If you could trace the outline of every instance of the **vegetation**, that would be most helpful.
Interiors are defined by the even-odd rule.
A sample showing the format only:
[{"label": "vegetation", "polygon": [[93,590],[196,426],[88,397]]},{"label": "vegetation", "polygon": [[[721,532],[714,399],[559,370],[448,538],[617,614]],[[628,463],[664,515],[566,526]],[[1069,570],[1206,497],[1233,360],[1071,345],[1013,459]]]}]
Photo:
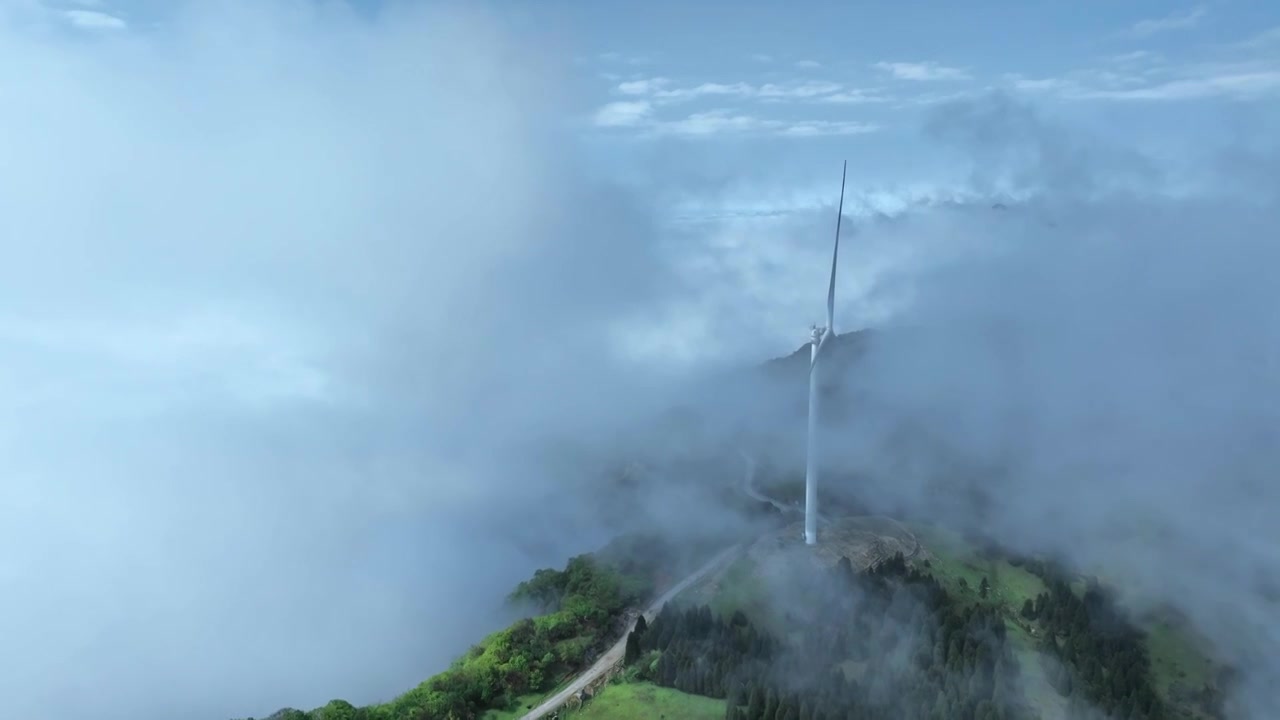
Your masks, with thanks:
[{"label": "vegetation", "polygon": [[[606,686],[596,697],[564,717],[814,720],[829,718],[962,718],[969,720],[1087,717],[1086,708],[1123,720],[1221,717],[1221,694],[1213,686],[1213,669],[1169,620],[1153,623],[1149,635],[1131,625],[1102,587],[1043,560],[1012,558],[939,529],[914,528],[932,552],[909,563],[900,555],[868,572],[855,573],[846,558],[831,572],[803,575],[796,588],[811,613],[800,619],[770,606],[758,570],[746,557],[691,593],[698,605],[666,608],[647,628],[641,620],[625,645],[626,683]],[[572,558],[563,570],[542,569],[515,589],[509,600],[536,614],[490,636],[442,673],[391,702],[358,709],[338,699],[311,712],[281,711],[272,720],[509,720],[513,720],[567,679],[621,632],[628,610],[692,566],[673,549],[647,539],[626,538],[595,554]]]},{"label": "vegetation", "polygon": [[1151,618],[1147,627],[1147,643],[1152,660],[1153,679],[1157,694],[1172,706],[1185,708],[1189,716],[1202,718],[1215,716],[1222,703],[1222,688],[1229,686],[1233,673],[1215,667],[1199,650],[1205,642],[1193,634],[1187,621],[1169,612],[1162,612]]},{"label": "vegetation", "polygon": [[562,713],[562,717],[568,717],[577,720],[656,720],[664,717],[670,720],[719,720],[724,717],[725,705],[724,701],[690,694],[644,682],[607,685],[579,711]]},{"label": "vegetation", "polygon": [[[1082,604],[1090,596],[1089,609],[1100,618],[1102,612],[1124,625],[1127,638],[1145,657],[1144,683],[1160,702],[1165,717],[1202,718],[1220,717],[1224,682],[1214,674],[1214,666],[1200,652],[1185,625],[1167,618],[1140,628],[1121,616],[1115,601],[1096,581],[1067,572],[1062,566],[1040,559],[1011,557],[979,541],[968,541],[953,533],[931,527],[913,526],[913,530],[934,553],[929,568],[954,593],[973,602],[990,602],[1005,614],[1021,659],[1027,692],[1039,709],[1062,707],[1061,715],[1068,715],[1072,704],[1104,702],[1092,698],[1077,684],[1072,686],[1072,692],[1064,696],[1056,689],[1063,685],[1062,673],[1073,676],[1077,671],[1069,657],[1064,663],[1055,650],[1046,646],[1046,619],[1024,614],[1030,602],[1033,612],[1040,597],[1052,595],[1055,583],[1060,594],[1064,588]],[[984,601],[978,596],[982,578],[989,578],[991,597]],[[1060,646],[1075,641],[1055,628],[1055,642]],[[1085,628],[1084,635],[1106,634],[1091,623]],[[1058,662],[1044,663],[1040,657],[1046,653]],[[1099,656],[1096,661],[1104,667],[1112,660]],[[1120,718],[1128,718],[1117,709]]]},{"label": "vegetation", "polygon": [[541,569],[512,592],[508,601],[535,614],[487,637],[444,671],[390,702],[359,708],[339,699],[309,712],[282,710],[269,720],[469,720],[484,716],[487,711],[524,707],[590,660],[594,653],[609,645],[625,628],[627,610],[644,602],[667,577],[682,570],[681,564],[693,561],[688,552],[654,538],[631,536],[619,539],[594,555],[585,554],[570,559],[563,570]]},{"label": "vegetation", "polygon": [[641,675],[664,687],[726,700],[723,718],[809,720],[832,718],[1030,718],[1021,698],[1017,668],[1005,639],[1004,624],[994,611],[954,601],[934,578],[909,567],[900,555],[870,572],[856,575],[846,558],[829,575],[809,576],[803,595],[811,599],[816,613],[793,645],[776,640],[738,611],[727,617],[714,615],[708,606],[664,610],[638,639],[642,653],[635,660]]},{"label": "vegetation", "polygon": [[[985,631],[1000,637],[1000,656],[1008,674],[1005,691],[1016,688],[1018,698],[1004,706],[992,699],[994,717],[1013,718],[1020,712],[1047,719],[1081,717],[1084,706],[1119,718],[1221,718],[1221,692],[1215,688],[1211,663],[1205,660],[1177,625],[1168,620],[1152,624],[1150,634],[1129,622],[1113,597],[1096,582],[1070,573],[1050,562],[1008,556],[945,531],[926,529],[918,533],[932,552],[903,569],[902,583],[912,585],[912,574],[938,587],[946,599],[933,611],[935,624],[948,614],[978,619]],[[823,647],[846,642],[838,629],[876,636],[867,624],[857,625],[847,616],[794,618],[770,604],[751,563],[743,558],[717,580],[693,591],[693,598],[717,618],[742,617],[760,634],[776,637],[779,656],[770,661],[785,666],[788,656],[819,657]],[[889,651],[872,649],[862,660],[829,658],[845,677],[865,690],[871,658],[914,657],[902,648]],[[636,665],[639,675],[664,683],[660,670],[689,652],[678,647],[675,653],[641,653]],[[783,716],[788,691],[804,698],[839,695],[834,680],[826,691],[815,685],[802,690],[773,687],[779,699],[772,718]],[[693,652],[693,667],[713,667],[712,675],[736,672],[733,663],[709,650]],[[714,679],[678,676],[668,680],[674,687],[716,696],[721,692]],[[929,718],[934,708],[895,708],[888,716]],[[819,678],[830,670],[820,663],[800,675]],[[978,705],[965,703],[975,714],[966,716],[964,708],[944,708],[956,717],[975,717]],[[858,708],[852,717],[877,717],[875,708]],[[943,667],[952,662],[949,639],[943,652]],[[751,698],[735,697],[745,714]],[[898,694],[909,699],[912,693],[898,684]],[[726,697],[733,692],[731,683],[723,689]],[[961,682],[961,700],[969,688]],[[817,708],[809,707],[809,716],[817,717]],[[810,590],[800,596],[817,597]]]}]

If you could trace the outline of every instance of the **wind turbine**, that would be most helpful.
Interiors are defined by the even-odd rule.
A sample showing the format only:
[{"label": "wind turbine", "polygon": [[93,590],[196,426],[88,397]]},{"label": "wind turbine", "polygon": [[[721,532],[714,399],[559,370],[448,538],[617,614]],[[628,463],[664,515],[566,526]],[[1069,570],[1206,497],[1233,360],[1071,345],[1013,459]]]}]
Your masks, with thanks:
[{"label": "wind turbine", "polygon": [[845,160],[842,169],[842,181],[827,302],[827,326],[822,328],[811,326],[811,362],[809,378],[808,417],[806,457],[805,510],[804,532],[806,545],[815,545],[817,541],[818,502],[817,497],[818,467],[818,439],[820,359],[823,355],[823,349],[834,333],[834,293],[847,164]]}]

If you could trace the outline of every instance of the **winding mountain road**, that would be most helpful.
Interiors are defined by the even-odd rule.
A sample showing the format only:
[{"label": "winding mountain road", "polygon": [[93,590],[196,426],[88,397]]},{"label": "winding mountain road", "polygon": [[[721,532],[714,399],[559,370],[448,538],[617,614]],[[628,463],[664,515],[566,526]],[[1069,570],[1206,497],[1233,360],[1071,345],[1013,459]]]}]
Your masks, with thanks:
[{"label": "winding mountain road", "polygon": [[[614,645],[566,687],[541,703],[523,716],[520,720],[534,720],[542,718],[560,708],[574,695],[588,686],[620,662],[624,658],[627,635],[630,629]],[[644,612],[647,621],[651,621],[667,602],[704,577],[709,573],[734,559],[745,548],[745,543],[739,543],[723,550],[703,565],[669,589],[651,603]]]},{"label": "winding mountain road", "polygon": [[[522,716],[520,720],[536,720],[543,718],[561,708],[577,693],[589,686],[622,661],[625,654],[626,640],[631,628],[615,644],[568,685]],[[726,548],[650,603],[644,612],[647,622],[652,620],[670,600],[715,570],[725,566],[740,555],[750,542],[742,542]],[[755,460],[743,453],[748,465],[742,486],[743,492],[753,499],[770,504],[781,512],[804,512],[799,506],[788,506],[759,492],[754,485]]]}]

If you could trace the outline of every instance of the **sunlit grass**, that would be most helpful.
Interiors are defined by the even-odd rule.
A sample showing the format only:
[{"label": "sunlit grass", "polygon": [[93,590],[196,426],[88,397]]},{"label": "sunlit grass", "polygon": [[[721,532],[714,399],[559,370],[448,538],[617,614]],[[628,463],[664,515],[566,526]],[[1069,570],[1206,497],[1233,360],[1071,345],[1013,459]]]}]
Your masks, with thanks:
[{"label": "sunlit grass", "polygon": [[604,686],[596,697],[587,701],[581,709],[562,713],[562,717],[584,720],[693,720],[722,720],[726,710],[725,701],[685,693],[647,683],[618,683]]}]

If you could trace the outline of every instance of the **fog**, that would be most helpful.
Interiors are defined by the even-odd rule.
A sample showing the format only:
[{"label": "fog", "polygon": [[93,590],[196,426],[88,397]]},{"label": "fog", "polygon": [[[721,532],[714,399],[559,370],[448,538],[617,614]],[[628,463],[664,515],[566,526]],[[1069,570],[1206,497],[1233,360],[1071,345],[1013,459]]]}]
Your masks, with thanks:
[{"label": "fog", "polygon": [[[1152,610],[1176,609],[1206,636],[1212,657],[1242,672],[1229,706],[1230,717],[1271,718],[1279,707],[1280,535],[1273,517],[1280,500],[1275,471],[1280,465],[1280,286],[1276,282],[1279,181],[1261,168],[1275,167],[1277,148],[1259,136],[1207,137],[1193,160],[1148,157],[1055,121],[1049,111],[996,94],[937,108],[924,126],[924,138],[972,163],[972,183],[954,199],[921,203],[900,213],[855,215],[843,244],[836,324],[841,332],[869,329],[871,334],[831,356],[824,436],[826,492],[854,497],[876,511],[904,512],[987,534],[1019,552],[1048,552],[1117,586],[1135,619]],[[748,430],[755,453],[796,478],[802,466],[804,360],[773,381],[735,379],[705,413],[731,432]],[[747,246],[829,233],[830,217],[817,212],[742,227]],[[798,262],[786,270],[821,278],[820,260],[796,240]]]},{"label": "fog", "polygon": [[638,409],[659,398],[670,377],[633,363],[614,339],[618,328],[673,282],[654,253],[652,218],[642,202],[585,178],[562,124],[564,61],[544,41],[514,32],[490,15],[444,6],[358,18],[334,4],[245,2],[176,4],[158,31],[75,34],[34,4],[7,4],[0,16],[1,157],[0,384],[9,409],[1,423],[0,692],[14,717],[213,718],[267,714],[284,705],[314,707],[338,696],[361,704],[394,697],[433,673],[503,620],[502,597],[532,570],[597,546],[609,537],[590,505],[566,490],[600,469],[529,464],[537,443],[567,436],[608,438],[619,404]]},{"label": "fog", "polygon": [[[1013,549],[1055,552],[1119,585],[1135,613],[1167,603],[1185,613],[1212,642],[1219,657],[1244,671],[1236,717],[1271,717],[1280,706],[1277,622],[1280,533],[1272,515],[1280,505],[1277,397],[1280,390],[1280,291],[1272,270],[1279,259],[1276,177],[1240,189],[1233,167],[1270,163],[1275,155],[1231,139],[1207,140],[1196,193],[1151,161],[1053,123],[1047,114],[997,96],[938,110],[929,125],[975,159],[975,184],[1005,188],[1007,208],[993,208],[991,201],[937,204],[894,218],[871,219],[853,224],[848,264],[896,245],[903,260],[877,278],[869,295],[896,299],[897,310],[861,361],[844,370],[848,408],[826,431],[831,469],[857,475],[853,491],[883,508],[906,508],[987,532]],[[967,487],[978,487],[983,501],[965,499]]]},{"label": "fog", "polygon": [[[531,571],[604,543],[623,517],[668,527],[724,520],[687,482],[642,494],[642,514],[607,513],[590,491],[654,413],[681,402],[704,406],[705,425],[676,449],[645,436],[644,453],[677,457],[698,437],[720,452],[744,425],[778,440],[777,455],[796,461],[802,402],[769,384],[690,385],[725,362],[746,365],[795,349],[821,314],[832,211],[680,231],[681,247],[648,198],[589,179],[563,119],[569,64],[550,39],[517,32],[479,9],[397,10],[357,19],[339,6],[238,2],[176,5],[161,31],[72,35],[28,2],[0,9],[0,248],[0,387],[11,411],[0,420],[0,687],[15,717],[223,718],[320,705],[332,697],[373,703],[413,686],[506,619],[500,598]],[[1120,582],[1137,608],[1168,600],[1186,613],[1245,674],[1240,703],[1257,718],[1280,705],[1277,623],[1276,408],[1279,342],[1276,153],[1245,138],[1205,144],[1203,158],[1173,168],[1048,120],[1045,113],[1000,96],[939,108],[921,136],[974,164],[964,199],[850,217],[842,256],[837,329],[884,328],[866,357],[846,372],[850,409],[827,429],[831,469],[858,476],[856,492],[881,507],[906,507],[986,529],[1010,546],[1057,551]],[[941,491],[974,483],[989,497],[979,512]],[[903,426],[929,441],[902,451]]]}]

